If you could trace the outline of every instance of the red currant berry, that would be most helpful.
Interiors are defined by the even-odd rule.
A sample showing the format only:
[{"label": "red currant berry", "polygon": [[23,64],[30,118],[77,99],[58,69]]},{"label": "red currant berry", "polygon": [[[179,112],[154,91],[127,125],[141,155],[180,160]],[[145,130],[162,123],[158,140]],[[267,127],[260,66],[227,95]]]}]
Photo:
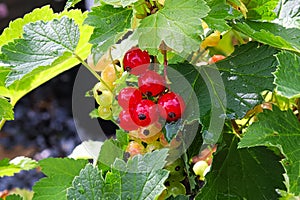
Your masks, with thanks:
[{"label": "red currant berry", "polygon": [[123,61],[123,66],[125,71],[129,71],[130,73],[135,75],[139,75],[145,72],[148,68],[150,64],[150,57],[147,51],[142,51],[141,49],[137,48],[133,48],[131,49],[125,53]]},{"label": "red currant berry", "polygon": [[135,105],[131,104],[132,107],[129,108],[130,114],[134,122],[138,125],[144,127],[149,125],[157,121],[158,120],[157,109],[157,105],[153,102],[149,100],[145,99],[146,100],[141,100],[139,103]]},{"label": "red currant berry", "polygon": [[140,91],[144,94],[148,96],[156,96],[161,93],[165,90],[165,81],[163,77],[157,73],[153,71],[148,71],[146,72],[138,78],[138,84]]},{"label": "red currant berry", "polygon": [[211,64],[215,63],[226,58],[225,56],[221,55],[214,55],[209,59],[208,63]]},{"label": "red currant berry", "polygon": [[121,107],[125,110],[128,110],[130,106],[128,105],[132,104],[136,104],[142,100],[142,95],[140,91],[136,88],[132,87],[125,87],[127,88],[123,88],[119,93],[117,99],[118,97],[118,102]]},{"label": "red currant berry", "polygon": [[124,110],[122,110],[119,115],[119,126],[123,129],[127,131],[135,130],[139,128],[138,127],[133,121],[128,111]]},{"label": "red currant berry", "polygon": [[158,101],[158,105],[160,105],[160,113],[163,118],[166,119],[167,122],[170,122],[178,120],[182,115],[185,109],[185,105],[184,101],[181,96],[173,92],[169,92],[161,96]]}]

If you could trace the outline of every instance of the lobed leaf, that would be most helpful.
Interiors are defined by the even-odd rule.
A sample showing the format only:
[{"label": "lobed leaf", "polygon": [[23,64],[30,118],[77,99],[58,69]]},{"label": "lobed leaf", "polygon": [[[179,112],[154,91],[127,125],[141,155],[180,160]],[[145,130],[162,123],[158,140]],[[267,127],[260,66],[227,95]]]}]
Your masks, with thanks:
[{"label": "lobed leaf", "polygon": [[249,126],[244,136],[239,144],[239,148],[246,148],[260,146],[275,147],[279,148],[281,152],[286,158],[281,162],[285,168],[288,177],[285,181],[288,191],[289,192],[299,195],[300,193],[299,189],[300,185],[300,159],[300,123],[291,110],[285,111],[281,111],[278,107],[274,106],[272,110],[266,110],[262,113],[257,115],[258,121]]},{"label": "lobed leaf", "polygon": [[60,158],[48,158],[43,160],[39,161],[42,171],[47,177],[39,180],[33,187],[34,195],[33,200],[50,200],[48,199],[66,200],[67,188],[71,187],[73,178],[79,174],[81,169],[87,164],[88,160],[75,160],[67,158],[62,159]]},{"label": "lobed leaf", "polygon": [[[85,25],[85,26],[82,25],[87,13],[83,13],[78,10],[65,11],[59,14],[54,14],[52,10],[47,6],[40,9],[35,9],[32,13],[25,15],[23,19],[18,19],[10,23],[10,26],[4,30],[3,34],[0,37],[0,44],[6,46],[9,42],[13,42],[14,39],[21,40],[18,38],[22,38],[23,30],[23,26],[31,22],[37,22],[39,19],[44,21],[45,23],[50,21],[54,19],[58,20],[64,17],[70,18],[74,20],[80,31],[80,37],[75,53],[84,60],[90,52],[91,45],[87,43],[92,32],[92,28]],[[22,97],[30,91],[47,81],[61,73],[73,67],[79,63],[78,59],[68,56],[63,56],[59,58],[59,62],[56,62],[50,66],[44,67],[40,67],[27,74],[20,80],[15,80],[13,84],[7,88],[4,83],[5,77],[10,73],[11,69],[7,67],[0,67],[0,76],[1,80],[0,85],[0,89],[1,95],[5,96],[10,98],[12,105],[13,105]]]},{"label": "lobed leaf", "polygon": [[107,173],[104,179],[101,171],[89,164],[80,172],[80,175],[75,178],[72,185],[68,190],[67,195],[67,199],[145,199],[155,199],[163,190],[165,188],[163,184],[167,178],[168,172],[162,169],[165,164],[165,160],[167,156],[167,149],[162,149],[164,150],[156,151],[143,155],[145,156],[139,155],[135,156],[126,163],[123,160],[117,159],[112,167],[112,171]]},{"label": "lobed leaf", "polygon": [[272,151],[264,147],[259,147],[243,149],[237,149],[238,139],[232,134],[223,134],[223,140],[214,156],[211,171],[206,176],[205,184],[195,199],[264,199],[278,199],[279,195],[276,191],[276,189],[285,189],[283,182],[283,175],[284,171],[280,163],[280,157],[276,156]]},{"label": "lobed leaf", "polygon": [[241,14],[237,11],[236,10],[231,8],[224,0],[207,0],[206,2],[207,4],[210,8],[210,10],[208,14],[203,20],[208,24],[209,28],[213,29],[218,30],[221,32],[226,31],[230,29],[230,27],[227,23],[227,19],[228,20],[239,18],[241,17]]},{"label": "lobed leaf", "polygon": [[94,31],[90,38],[90,43],[93,44],[92,51],[94,53],[95,59],[93,60],[99,60],[102,55],[113,45],[119,40],[121,36],[126,30],[130,28],[131,23],[132,11],[131,9],[123,8],[115,8],[110,5],[101,5],[103,6],[94,7],[91,12],[89,12],[88,16],[84,23],[94,27]]},{"label": "lobed leaf", "polygon": [[9,86],[17,80],[22,79],[27,74],[40,67],[49,66],[55,61],[66,53],[70,55],[65,57],[67,58],[72,55],[76,48],[79,40],[79,31],[78,27],[72,19],[65,17],[59,20],[55,19],[49,22],[38,21],[38,22],[29,24],[24,26],[24,34],[22,39],[18,39],[13,42],[3,46],[1,50],[0,61],[11,66],[12,71],[10,73],[6,81],[6,85]]},{"label": "lobed leaf", "polygon": [[[240,118],[244,116],[248,110],[252,109],[256,105],[263,102],[262,97],[260,93],[266,90],[274,90],[272,71],[273,73],[276,69],[277,62],[274,55],[278,51],[273,48],[268,46],[260,46],[256,43],[250,43],[236,48],[234,53],[226,59],[216,63],[217,69],[212,65],[201,66],[199,67],[186,63],[181,64],[169,65],[183,76],[170,76],[170,80],[177,86],[174,90],[181,94],[185,100],[187,105],[187,112],[191,118],[196,110],[194,106],[199,106],[200,115],[202,123],[208,115],[212,106],[211,101],[215,102],[215,108],[219,104],[222,110],[219,110],[220,115],[225,109],[227,101],[227,109],[228,117],[233,118]],[[188,98],[193,91],[197,97],[198,102],[190,101],[193,98]],[[184,84],[182,78],[188,81],[193,90],[192,91]],[[208,87],[215,92],[213,93],[209,93]],[[219,77],[223,78],[219,81]],[[226,91],[226,98],[224,95]]]},{"label": "lobed leaf", "polygon": [[158,49],[163,40],[167,46],[179,53],[189,53],[198,49],[199,48],[200,36],[203,32],[201,25],[201,19],[207,15],[209,11],[209,8],[203,0],[193,0],[179,1],[165,0],[164,8],[153,14],[141,20],[140,24],[135,33],[139,35],[139,41],[138,43],[140,48],[147,48]]},{"label": "lobed leaf", "polygon": [[215,63],[221,73],[223,81],[225,86],[227,102],[227,109],[230,118],[242,118],[247,112],[255,106],[263,102],[261,92],[267,90],[271,91],[274,89],[273,80],[274,78],[272,74],[276,69],[277,61],[274,55],[278,50],[266,45],[261,46],[257,43],[252,42],[236,48],[234,53],[226,59]]},{"label": "lobed leaf", "polygon": [[300,84],[296,84],[300,79],[300,65],[299,67],[300,60],[300,56],[297,55],[286,51],[283,51],[276,55],[279,65],[279,66],[274,74],[275,76],[275,80],[274,82],[276,86],[276,91],[277,89],[278,93],[286,97],[291,98],[299,98],[300,96]]},{"label": "lobed leaf", "polygon": [[272,46],[276,48],[288,50],[300,53],[300,29],[294,28],[286,28],[278,24],[266,22],[251,21],[245,20],[246,21],[242,21],[235,23],[231,24],[234,29],[241,32],[259,42]]}]

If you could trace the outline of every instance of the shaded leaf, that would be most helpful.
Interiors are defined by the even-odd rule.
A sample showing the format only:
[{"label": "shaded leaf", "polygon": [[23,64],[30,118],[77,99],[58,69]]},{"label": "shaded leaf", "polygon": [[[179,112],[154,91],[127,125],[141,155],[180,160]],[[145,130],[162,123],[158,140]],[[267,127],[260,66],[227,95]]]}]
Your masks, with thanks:
[{"label": "shaded leaf", "polygon": [[[227,108],[227,116],[230,118],[240,118],[244,116],[248,110],[252,109],[254,106],[263,102],[261,92],[274,89],[272,72],[276,71],[277,62],[274,55],[278,51],[268,46],[260,46],[256,43],[250,43],[236,48],[235,52],[226,59],[218,62],[214,65],[209,65],[197,67],[187,63],[182,63],[170,66],[182,75],[173,75],[168,70],[168,76],[172,82],[171,89],[181,94],[187,105],[185,113],[188,117],[185,119],[190,120],[195,119],[200,116],[200,120],[205,129],[209,131],[204,133],[205,143],[217,142],[220,132],[223,128],[224,122],[224,116]],[[196,101],[192,98],[192,94],[196,95]],[[190,85],[188,86],[184,81],[188,81]],[[200,111],[200,115],[196,111]]]},{"label": "shaded leaf", "polygon": [[33,186],[34,195],[33,200],[50,200],[48,199],[65,200],[66,198],[66,191],[68,187],[71,187],[73,178],[79,174],[81,169],[87,164],[88,160],[76,160],[65,158],[64,159],[58,158],[48,158],[43,160],[39,161],[42,171],[47,177],[40,180]]},{"label": "shaded leaf", "polygon": [[0,119],[13,120],[14,118],[14,114],[12,105],[7,101],[8,100],[0,97]]},{"label": "shaded leaf", "polygon": [[170,200],[189,200],[190,199],[189,196],[183,195],[178,195],[175,197],[173,197],[173,194],[172,196],[167,199]]},{"label": "shaded leaf", "polygon": [[280,111],[280,109],[273,105],[273,111],[269,110],[265,110],[257,116],[258,121],[249,126],[244,136],[239,144],[239,148],[251,147],[260,146],[276,147],[280,149],[285,158],[282,163],[286,170],[288,177],[285,181],[289,192],[299,195],[300,193],[299,189],[300,185],[300,159],[300,123],[291,110],[285,111]]},{"label": "shaded leaf", "polygon": [[235,18],[239,18],[241,15],[239,12],[234,9],[231,8],[230,5],[226,4],[226,1],[222,0],[206,0],[207,4],[210,8],[211,9],[207,16],[204,18],[202,19],[208,24],[209,28],[218,30],[221,32],[226,31],[230,29],[230,26],[228,25],[226,20],[235,19]]},{"label": "shaded leaf", "polygon": [[117,42],[127,29],[129,29],[131,24],[132,10],[125,8],[115,8],[110,5],[101,5],[103,6],[94,7],[91,12],[89,12],[88,16],[84,23],[94,27],[94,31],[90,38],[90,43],[93,44],[92,51],[94,53],[95,59],[93,60],[99,60],[102,55],[114,44]]},{"label": "shaded leaf", "polygon": [[285,189],[283,182],[283,175],[284,171],[280,163],[280,158],[271,151],[264,147],[259,147],[243,149],[237,149],[238,138],[231,134],[224,134],[223,138],[223,142],[218,148],[217,152],[214,156],[211,171],[206,176],[205,184],[196,197],[196,199],[255,199],[259,200],[262,199],[278,199],[279,196],[275,189]]},{"label": "shaded leaf", "polygon": [[277,48],[284,49],[292,51],[300,52],[300,29],[294,28],[288,28],[288,29],[280,25],[266,22],[250,21],[246,20],[231,24],[234,29],[241,32],[257,41]]},{"label": "shaded leaf", "polygon": [[225,86],[227,102],[227,109],[230,118],[241,118],[245,115],[247,111],[251,109],[255,106],[263,102],[261,92],[267,90],[271,91],[274,89],[272,72],[276,71],[277,62],[274,54],[276,54],[277,50],[271,47],[265,45],[261,46],[256,43],[250,43],[236,48],[234,53],[226,59],[215,63],[222,74],[223,81]]},{"label": "shaded leaf", "polygon": [[200,36],[203,32],[201,25],[201,18],[206,17],[209,11],[209,8],[203,0],[193,0],[179,1],[165,0],[164,8],[153,14],[141,20],[140,24],[138,28],[135,33],[139,35],[139,41],[138,43],[140,48],[147,48],[158,49],[162,41],[169,47],[180,53],[182,52],[189,53],[199,48]]},{"label": "shaded leaf", "polygon": [[299,82],[300,78],[300,67],[299,65],[300,61],[300,57],[297,55],[289,52],[283,51],[276,55],[277,58],[279,63],[279,66],[276,72],[274,73],[275,77],[276,91],[277,89],[278,93],[286,97],[291,98],[295,98],[300,97],[300,84],[296,84]]}]

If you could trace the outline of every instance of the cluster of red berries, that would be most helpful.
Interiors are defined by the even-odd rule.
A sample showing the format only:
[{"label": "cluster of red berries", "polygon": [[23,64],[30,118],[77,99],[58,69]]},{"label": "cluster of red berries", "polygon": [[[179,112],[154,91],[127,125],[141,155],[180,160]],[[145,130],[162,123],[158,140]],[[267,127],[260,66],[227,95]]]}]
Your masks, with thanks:
[{"label": "cluster of red berries", "polygon": [[119,124],[121,128],[128,131],[135,130],[141,127],[145,127],[157,122],[161,118],[169,122],[177,121],[182,115],[185,109],[185,105],[184,101],[180,95],[167,90],[164,77],[152,70],[149,70],[150,62],[150,57],[148,53],[138,48],[134,48],[125,53],[123,64],[124,70],[128,71],[132,74],[138,76],[138,88],[130,87],[123,88],[118,95],[118,103],[123,109],[119,115]]}]

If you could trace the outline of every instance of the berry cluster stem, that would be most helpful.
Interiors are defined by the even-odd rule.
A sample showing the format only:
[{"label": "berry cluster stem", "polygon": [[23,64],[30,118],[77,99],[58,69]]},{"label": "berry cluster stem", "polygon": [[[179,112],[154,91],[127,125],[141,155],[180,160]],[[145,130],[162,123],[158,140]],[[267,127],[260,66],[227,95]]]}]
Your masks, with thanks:
[{"label": "berry cluster stem", "polygon": [[73,55],[88,69],[100,82],[102,82],[105,86],[106,87],[107,87],[110,92],[113,92],[109,85],[101,78],[99,74],[92,69],[83,59],[76,54]]},{"label": "berry cluster stem", "polygon": [[167,55],[166,45],[163,41],[162,45],[162,49],[161,51],[163,55],[164,61],[164,76],[167,86],[168,84],[168,88],[170,91],[170,82],[167,76],[167,68],[168,64]]},{"label": "berry cluster stem", "polygon": [[120,77],[120,72],[118,71],[115,63],[112,56],[112,48],[113,47],[109,48],[109,56],[114,67],[115,73],[117,76],[118,77]]},{"label": "berry cluster stem", "polygon": [[0,131],[4,125],[6,121],[7,120],[3,118],[0,122]]}]

